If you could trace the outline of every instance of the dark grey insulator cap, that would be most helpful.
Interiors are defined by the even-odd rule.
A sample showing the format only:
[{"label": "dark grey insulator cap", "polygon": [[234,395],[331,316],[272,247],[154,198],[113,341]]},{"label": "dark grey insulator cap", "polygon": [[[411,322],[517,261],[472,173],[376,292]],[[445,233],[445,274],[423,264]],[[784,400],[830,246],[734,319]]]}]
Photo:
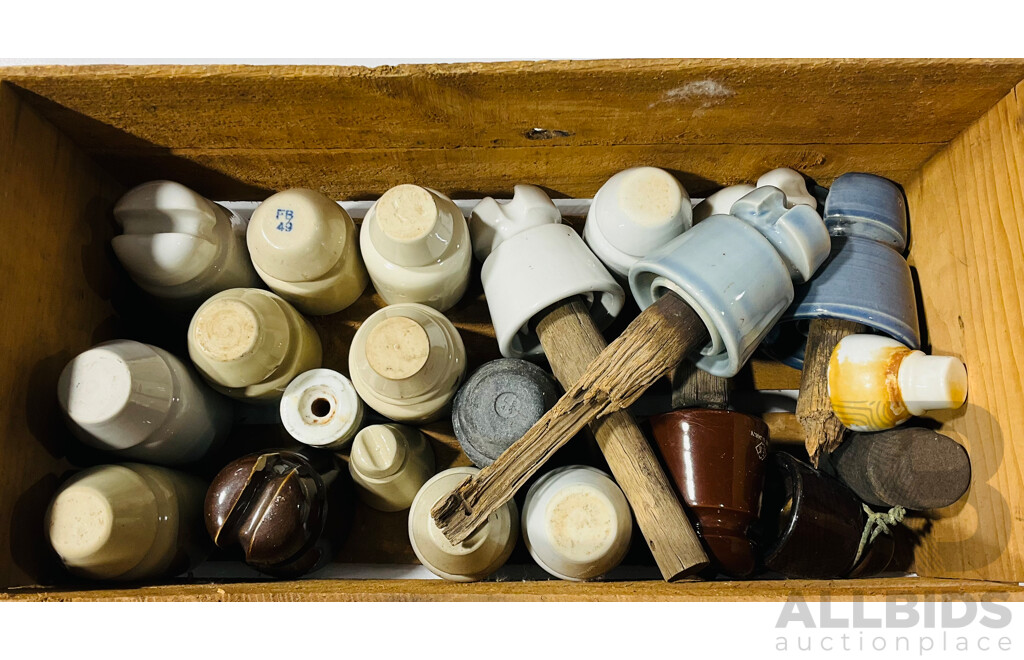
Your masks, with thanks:
[{"label": "dark grey insulator cap", "polygon": [[454,432],[463,450],[475,465],[482,468],[494,462],[500,454],[530,429],[559,398],[560,390],[553,377],[535,364],[520,359],[499,359],[484,364],[470,376],[455,397],[452,410],[452,423]]}]

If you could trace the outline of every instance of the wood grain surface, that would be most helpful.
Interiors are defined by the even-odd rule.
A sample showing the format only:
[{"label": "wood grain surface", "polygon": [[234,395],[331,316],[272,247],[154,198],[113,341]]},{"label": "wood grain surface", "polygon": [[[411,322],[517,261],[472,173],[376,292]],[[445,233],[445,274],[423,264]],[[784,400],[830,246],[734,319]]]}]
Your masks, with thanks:
[{"label": "wood grain surface", "polygon": [[440,580],[310,580],[221,584],[188,584],[81,591],[39,590],[18,590],[0,594],[0,601],[48,601],[52,602],[121,601],[259,602],[274,601],[565,601],[694,601],[781,602],[793,598],[840,601],[927,600],[932,601],[953,600],[1024,601],[1024,587],[990,582],[925,578],[884,578],[871,579],[818,581],[801,580],[699,582],[695,581],[670,583],[658,581],[624,582],[571,582],[560,581],[451,583]]},{"label": "wood grain surface", "polygon": [[374,68],[298,66],[105,66],[8,68],[0,74],[18,86],[38,109],[127,185],[160,175],[174,178],[217,198],[238,199],[299,185],[315,187],[336,198],[370,198],[399,183],[415,181],[452,194],[508,194],[513,184],[528,180],[562,196],[590,197],[612,173],[632,165],[657,165],[676,172],[691,194],[703,195],[718,186],[752,180],[773,167],[791,166],[824,184],[845,171],[871,171],[901,182],[1024,77],[1024,62],[980,60],[621,60],[403,65]]},{"label": "wood grain surface", "polygon": [[58,376],[73,355],[115,335],[117,322],[113,301],[120,287],[110,257],[109,240],[115,228],[109,213],[120,190],[73,142],[40,117],[6,85],[0,84],[0,215],[5,232],[0,247],[0,395],[0,585],[22,584],[55,575],[55,560],[42,535],[44,513],[56,484],[70,467],[67,451],[69,433],[60,417],[56,394]]},{"label": "wood grain surface", "polygon": [[805,448],[813,465],[817,467],[822,456],[835,450],[842,441],[846,429],[833,412],[829,394],[828,373],[832,352],[841,339],[849,335],[866,332],[867,328],[859,323],[838,319],[813,319],[809,325],[796,416],[804,431]]},{"label": "wood grain surface", "polygon": [[949,508],[934,513],[926,541],[917,550],[918,573],[927,575],[1024,582],[1024,307],[1024,140],[1024,87],[1019,86],[929,162],[906,187],[912,230],[909,262],[919,284],[925,347],[935,354],[956,356],[967,364],[969,384],[968,403],[959,410],[933,415],[941,424],[939,431],[950,435],[967,447],[972,463],[972,484],[967,497]]}]

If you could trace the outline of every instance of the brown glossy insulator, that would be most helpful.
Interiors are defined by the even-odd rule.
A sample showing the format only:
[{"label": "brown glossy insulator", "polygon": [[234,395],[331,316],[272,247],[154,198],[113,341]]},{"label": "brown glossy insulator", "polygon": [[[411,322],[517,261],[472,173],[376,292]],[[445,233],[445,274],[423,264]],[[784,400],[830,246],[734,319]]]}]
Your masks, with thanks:
[{"label": "brown glossy insulator", "polygon": [[717,567],[726,574],[738,577],[748,576],[757,568],[755,549],[748,535],[748,530],[757,517],[762,493],[769,437],[768,426],[759,418],[734,411],[686,408],[650,418],[653,436],[680,495],[696,519],[698,532]]},{"label": "brown glossy insulator", "polygon": [[760,522],[764,563],[766,567],[789,578],[812,579],[833,579],[851,576],[863,577],[885,571],[895,553],[892,539],[880,537],[866,547],[858,561],[858,551],[867,519],[862,503],[855,493],[835,478],[817,470],[788,454],[777,452],[769,455]]},{"label": "brown glossy insulator", "polygon": [[346,490],[340,482],[342,477],[337,460],[329,452],[277,450],[253,454],[234,460],[216,475],[207,493],[204,512],[207,531],[217,546],[223,548],[240,547],[247,563],[261,571],[275,576],[292,577],[311,571],[329,561],[341,529],[340,515]]}]

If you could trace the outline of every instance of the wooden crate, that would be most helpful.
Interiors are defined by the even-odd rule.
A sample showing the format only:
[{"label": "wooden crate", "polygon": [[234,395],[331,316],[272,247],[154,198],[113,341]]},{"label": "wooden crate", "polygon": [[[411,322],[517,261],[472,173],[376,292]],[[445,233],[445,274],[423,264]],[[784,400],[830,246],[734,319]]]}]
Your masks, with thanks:
[{"label": "wooden crate", "polygon": [[[42,67],[0,69],[0,212],[6,236],[0,257],[0,507],[0,599],[371,600],[719,600],[784,599],[794,593],[839,599],[913,595],[1024,598],[1024,466],[1024,318],[1024,233],[1017,219],[1024,214],[1024,103],[1018,99],[1024,61],[637,60],[396,66],[379,68],[214,66]],[[825,185],[846,171],[870,171],[903,184],[912,213],[910,261],[921,287],[925,342],[932,351],[963,358],[970,370],[970,400],[965,408],[935,418],[971,453],[974,472],[968,497],[926,521],[917,521],[916,578],[829,581],[687,582],[495,582],[465,585],[430,581],[342,580],[168,585],[100,590],[62,581],[42,535],[42,512],[61,477],[82,463],[56,410],[55,381],[66,360],[93,344],[116,336],[151,339],[137,322],[143,301],[127,283],[110,250],[113,202],[132,184],[169,177],[217,200],[263,199],[274,191],[297,186],[316,188],[337,199],[372,199],[397,183],[417,182],[459,197],[509,196],[515,182],[537,183],[557,197],[589,197],[615,171],[642,163],[669,169],[695,197],[782,165],[796,168]],[[340,561],[414,562],[404,535],[404,518],[361,510]],[[466,339],[473,366],[498,355],[478,281],[467,297],[449,314]],[[348,344],[359,321],[383,303],[368,293],[354,308],[315,322],[325,341],[325,366],[345,371]],[[798,372],[757,360],[739,378],[748,388],[797,388]],[[429,427],[441,465],[469,464],[443,423]],[[797,439],[792,417],[775,415],[770,421],[776,439]]]}]

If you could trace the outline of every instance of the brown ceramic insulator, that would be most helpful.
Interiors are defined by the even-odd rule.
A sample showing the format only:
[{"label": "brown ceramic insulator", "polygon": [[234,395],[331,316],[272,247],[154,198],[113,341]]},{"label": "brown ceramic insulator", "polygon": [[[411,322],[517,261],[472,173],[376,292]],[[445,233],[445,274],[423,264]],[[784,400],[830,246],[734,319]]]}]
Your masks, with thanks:
[{"label": "brown ceramic insulator", "polygon": [[241,546],[246,562],[261,571],[275,576],[292,577],[310,571],[329,560],[337,525],[328,525],[328,514],[339,508],[335,491],[341,491],[339,466],[331,453],[311,451],[297,452],[280,450],[248,455],[232,462],[216,475],[206,496],[205,517],[207,531],[218,547]]},{"label": "brown ceramic insulator", "polygon": [[738,577],[750,575],[756,568],[756,553],[747,532],[757,517],[764,478],[764,466],[768,451],[769,429],[760,418],[727,410],[683,409],[650,418],[654,438],[678,491],[696,518],[697,530],[712,558],[722,572]]},{"label": "brown ceramic insulator", "polygon": [[925,510],[947,507],[961,498],[971,484],[971,462],[966,450],[952,438],[924,428],[903,427],[875,433],[852,433],[840,447],[829,456],[829,463],[838,478],[854,491],[864,502],[874,506],[885,507],[902,506],[908,509]]},{"label": "brown ceramic insulator", "polygon": [[867,517],[856,494],[836,479],[815,469],[790,455],[780,452],[769,455],[762,506],[761,527],[764,565],[768,568],[790,578],[819,579],[833,579],[847,576],[855,572],[859,578],[885,569],[893,553],[892,543],[878,539],[869,546],[859,563],[854,565]]}]

